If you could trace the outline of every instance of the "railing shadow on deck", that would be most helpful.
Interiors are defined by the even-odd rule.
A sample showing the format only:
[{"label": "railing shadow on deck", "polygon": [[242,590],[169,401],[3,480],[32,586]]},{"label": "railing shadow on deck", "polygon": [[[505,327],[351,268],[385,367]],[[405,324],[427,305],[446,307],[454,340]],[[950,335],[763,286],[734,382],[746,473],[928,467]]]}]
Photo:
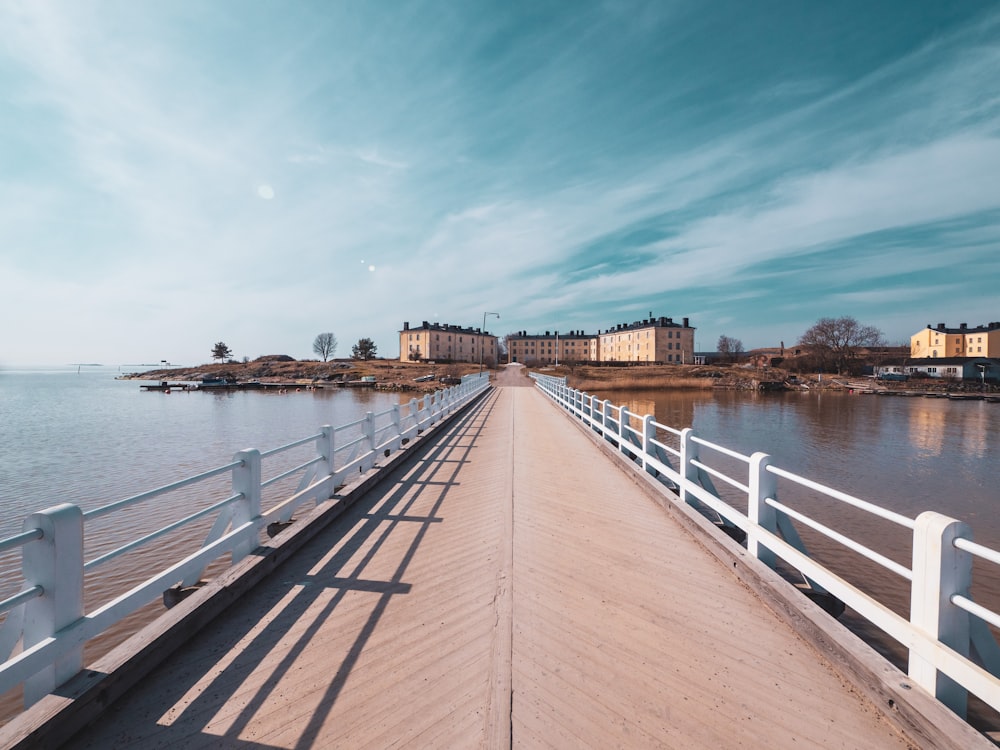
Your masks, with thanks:
[{"label": "railing shadow on deck", "polygon": [[[317,632],[322,622],[333,615],[350,591],[361,591],[379,594],[341,664],[330,664],[332,677],[295,746],[308,748],[344,687],[359,656],[376,629],[391,599],[411,591],[404,575],[431,526],[444,520],[439,514],[459,471],[466,463],[496,402],[495,392],[460,417],[404,476],[385,490],[371,492],[308,543],[267,580],[269,607],[266,624],[258,628],[258,620],[248,616],[242,620],[229,618],[224,634],[216,633],[211,640],[216,653],[227,653],[245,640],[236,658],[199,688],[199,694],[179,714],[171,716],[170,727],[157,726],[155,736],[158,744],[191,741],[191,724],[205,723],[233,698],[244,682],[240,675],[250,674],[288,637],[290,629],[307,619],[311,621],[261,684],[239,710],[223,735],[212,735],[232,747],[255,749],[270,746],[240,739],[240,734],[262,708]],[[364,571],[392,535],[413,522],[420,525],[389,580],[365,579]],[[217,665],[210,659],[203,669],[191,673],[188,680],[170,682],[165,704],[174,705]],[[423,486],[434,484],[438,496],[426,515],[409,514],[422,498]],[[336,589],[336,595],[317,612],[309,612],[328,589]],[[304,576],[291,574],[312,569],[319,558],[322,567]],[[173,741],[171,727],[178,727]]]},{"label": "railing shadow on deck", "polygon": [[[0,612],[6,615],[0,628],[0,657],[14,652],[0,667],[0,689],[9,691],[24,681],[25,703],[31,705],[48,693],[56,695],[83,690],[80,680],[96,683],[104,679],[98,671],[82,670],[82,645],[160,597],[180,601],[188,591],[167,597],[191,580],[197,580],[205,565],[231,552],[233,562],[256,562],[264,529],[279,534],[293,514],[312,509],[332,517],[341,511],[335,489],[341,486],[356,487],[360,477],[368,486],[412,451],[406,445],[446,428],[455,416],[489,389],[489,374],[467,376],[460,384],[380,414],[368,413],[364,419],[337,427],[324,427],[320,433],[265,452],[240,451],[233,462],[184,480],[88,511],[66,504],[27,517],[22,534],[0,541],[0,552],[21,552],[25,558],[23,590],[0,603]],[[206,540],[184,559],[171,558],[169,566],[88,613],[83,610],[85,572],[109,559],[126,555],[201,517],[213,526]],[[165,526],[84,563],[84,522],[89,518],[132,508],[180,487],[204,486],[206,478],[217,483],[198,494],[199,510]],[[262,477],[261,460],[315,445],[316,456],[266,479]],[[265,488],[281,489],[281,482],[299,480],[291,495],[264,509],[261,504]],[[216,481],[232,473],[231,491]],[[15,735],[9,725],[0,730],[0,739]],[[58,687],[72,678],[78,687],[63,689]],[[213,500],[209,490],[225,499]]]}]

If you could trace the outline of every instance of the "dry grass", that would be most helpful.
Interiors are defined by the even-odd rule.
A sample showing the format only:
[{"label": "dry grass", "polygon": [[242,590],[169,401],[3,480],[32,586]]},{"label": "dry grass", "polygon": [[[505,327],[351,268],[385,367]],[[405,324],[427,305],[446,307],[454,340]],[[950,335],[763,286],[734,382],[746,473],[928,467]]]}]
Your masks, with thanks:
[{"label": "dry grass", "polygon": [[659,375],[644,377],[640,375],[626,375],[617,378],[594,380],[596,379],[570,378],[567,383],[575,389],[587,391],[592,390],[620,389],[627,390],[700,389],[712,389],[720,382],[709,378],[681,377],[666,375]]},{"label": "dry grass", "polygon": [[714,367],[687,365],[653,365],[647,366],[598,367],[590,366],[561,367],[544,370],[550,374],[567,377],[567,382],[571,387],[582,390],[600,390],[617,389],[640,390],[685,389],[697,390],[711,389],[724,382],[725,370]]}]

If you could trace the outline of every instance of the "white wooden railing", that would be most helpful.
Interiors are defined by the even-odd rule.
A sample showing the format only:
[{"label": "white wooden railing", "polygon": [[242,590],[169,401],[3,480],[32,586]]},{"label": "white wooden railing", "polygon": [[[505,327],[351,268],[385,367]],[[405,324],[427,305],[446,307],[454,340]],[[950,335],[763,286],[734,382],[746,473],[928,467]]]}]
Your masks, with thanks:
[{"label": "white wooden railing", "polygon": [[[363,419],[336,427],[323,426],[318,433],[267,451],[249,450],[238,451],[231,462],[193,476],[87,511],[67,502],[32,514],[25,519],[21,533],[0,541],[0,555],[21,553],[22,590],[0,602],[0,614],[6,615],[0,629],[0,694],[23,684],[25,706],[32,704],[83,669],[83,645],[167,592],[198,583],[208,565],[229,554],[233,565],[255,550],[269,526],[286,524],[303,505],[325,503],[337,488],[374,467],[375,463],[489,388],[488,373],[467,375],[460,384],[378,413],[368,412]],[[209,479],[230,475],[232,488],[227,497],[203,501],[197,510],[87,561],[83,560],[88,522],[130,509],[183,488],[200,487],[210,496]],[[215,518],[202,546],[152,574],[123,594],[84,612],[84,575],[195,522]],[[263,480],[265,462],[303,446],[315,445],[315,456]],[[292,494],[263,509],[264,489],[298,478],[298,485]]]},{"label": "white wooden railing", "polygon": [[[532,373],[538,387],[555,402],[600,435],[615,449],[631,457],[637,470],[652,474],[675,493],[669,496],[674,502],[706,507],[721,517],[723,524],[743,531],[749,553],[773,568],[779,560],[799,571],[816,590],[830,593],[909,651],[908,677],[964,718],[969,691],[996,710],[1000,710],[1000,649],[990,627],[1000,628],[1000,615],[971,600],[973,559],[1000,566],[1000,553],[972,541],[972,529],[963,522],[929,510],[913,519],[782,469],[767,453],[745,455],[699,437],[691,427],[679,430],[656,422],[652,415],[631,415],[626,408],[567,387],[565,379]],[[912,563],[908,568],[796,509],[791,499],[802,488],[908,530],[912,537]],[[876,564],[910,584],[909,620],[810,557],[794,524],[804,526]],[[713,484],[713,478],[725,484],[746,502],[745,510],[721,499]],[[718,469],[720,456],[741,468],[739,475]]]}]

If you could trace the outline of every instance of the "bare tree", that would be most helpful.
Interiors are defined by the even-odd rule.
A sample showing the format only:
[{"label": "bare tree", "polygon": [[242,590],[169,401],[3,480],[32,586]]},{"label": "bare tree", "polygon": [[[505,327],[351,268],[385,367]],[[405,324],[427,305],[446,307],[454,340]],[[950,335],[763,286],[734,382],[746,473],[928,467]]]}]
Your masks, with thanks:
[{"label": "bare tree", "polygon": [[212,350],[212,358],[223,362],[231,357],[232,353],[231,350],[224,342],[220,341],[215,344]]},{"label": "bare tree", "polygon": [[744,352],[743,344],[741,340],[724,335],[720,335],[717,344],[717,351],[722,355],[723,359],[730,362],[738,359],[740,354]]},{"label": "bare tree", "polygon": [[336,336],[331,332],[325,332],[317,335],[313,343],[313,351],[322,358],[324,362],[333,357],[338,344]]},{"label": "bare tree", "polygon": [[810,347],[821,363],[833,363],[841,374],[848,370],[849,362],[855,358],[859,348],[885,346],[885,339],[881,330],[873,326],[863,325],[851,316],[838,318],[821,318],[800,337],[799,345]]}]

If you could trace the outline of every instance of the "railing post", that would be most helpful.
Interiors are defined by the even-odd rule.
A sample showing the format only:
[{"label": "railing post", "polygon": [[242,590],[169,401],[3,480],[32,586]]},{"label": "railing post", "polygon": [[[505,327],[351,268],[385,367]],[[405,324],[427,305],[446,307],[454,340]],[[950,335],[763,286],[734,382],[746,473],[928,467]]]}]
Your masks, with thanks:
[{"label": "railing post", "polygon": [[365,417],[363,431],[368,443],[369,451],[374,453],[376,446],[375,415],[373,411],[367,411]]},{"label": "railing post", "polygon": [[[262,476],[260,451],[256,449],[249,449],[235,453],[233,460],[241,463],[234,468],[232,474],[232,486],[233,494],[239,494],[243,497],[232,506],[232,527],[236,528],[261,517],[261,482]],[[234,563],[240,561],[252,552],[258,545],[258,538],[256,530],[246,534],[233,546],[232,559]]]},{"label": "railing post", "polygon": [[425,394],[421,400],[421,407],[418,416],[418,429],[422,430],[423,429],[420,425],[429,418],[429,413],[431,397],[431,394]]},{"label": "railing post", "polygon": [[682,501],[689,505],[695,505],[695,499],[690,490],[691,486],[700,486],[698,468],[691,463],[698,458],[698,446],[694,441],[695,433],[693,428],[686,428],[681,431],[680,444],[680,497]]},{"label": "railing post", "polygon": [[401,408],[399,404],[395,404],[392,409],[392,423],[395,429],[396,437],[397,438],[394,442],[394,447],[398,448],[401,444],[402,434],[402,421]]},{"label": "railing post", "polygon": [[317,441],[317,451],[322,460],[317,469],[318,473],[324,476],[328,476],[334,474],[334,428],[330,425],[323,425],[321,428],[321,433]]},{"label": "railing post", "polygon": [[602,428],[602,435],[605,435],[607,431],[607,427],[611,422],[611,411],[612,403],[608,398],[602,401],[602,418],[601,422]]},{"label": "railing post", "polygon": [[625,454],[626,450],[625,445],[628,433],[627,426],[629,419],[629,411],[623,404],[619,411],[619,416],[618,435],[619,439],[618,443],[619,451]]},{"label": "railing post", "polygon": [[407,433],[411,433],[415,435],[419,427],[419,404],[417,398],[411,398],[408,405],[408,420],[413,421],[406,429]]},{"label": "railing post", "polygon": [[[83,616],[83,515],[79,506],[64,503],[27,516],[23,524],[23,530],[42,529],[42,537],[25,545],[22,554],[22,570],[26,585],[39,585],[44,593],[26,603],[23,630],[23,645],[26,650],[51,637],[57,637],[58,632]],[[80,671],[83,665],[82,645],[72,649],[24,682],[24,707],[29,707]]]},{"label": "railing post", "polygon": [[761,530],[777,534],[777,511],[765,502],[767,498],[777,499],[777,477],[766,469],[771,463],[771,456],[762,452],[756,452],[751,456],[749,470],[748,517],[751,523],[747,535],[747,547],[748,553],[773,569],[776,561],[775,553],[762,542]]},{"label": "railing post", "polygon": [[649,466],[648,460],[652,455],[654,451],[654,447],[652,442],[655,435],[654,416],[650,414],[643,416],[642,429],[642,453],[641,460],[643,469],[648,473],[655,474],[655,469]]},{"label": "railing post", "polygon": [[[951,599],[955,594],[968,597],[971,584],[972,555],[955,547],[954,541],[959,538],[972,539],[971,529],[967,524],[932,511],[925,511],[916,517],[913,540],[910,620],[912,624],[932,640],[937,641],[965,657],[969,656],[970,630],[969,614],[952,603]],[[964,719],[966,713],[967,691],[935,668],[932,660],[922,652],[926,648],[934,650],[916,639],[909,653],[909,677]]]}]

